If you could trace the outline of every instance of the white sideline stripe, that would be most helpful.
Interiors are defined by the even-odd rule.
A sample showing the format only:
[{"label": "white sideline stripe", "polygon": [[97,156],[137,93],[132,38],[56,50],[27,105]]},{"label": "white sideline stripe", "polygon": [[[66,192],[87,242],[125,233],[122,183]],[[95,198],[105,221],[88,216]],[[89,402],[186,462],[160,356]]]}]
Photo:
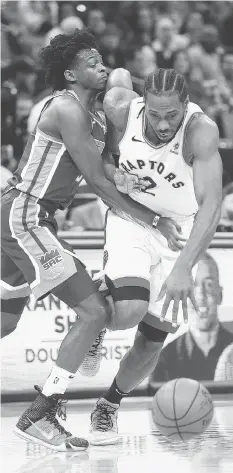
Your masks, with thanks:
[{"label": "white sideline stripe", "polygon": [[9,219],[9,224],[12,236],[16,239],[19,245],[27,255],[32,263],[33,267],[34,265],[36,275],[36,279],[30,284],[30,287],[33,288],[37,286],[40,282],[40,274],[39,267],[36,261],[29,252],[24,246],[20,239],[17,237],[14,231],[13,225],[13,221],[14,207],[16,202],[21,196],[21,195],[14,199],[11,209]]},{"label": "white sideline stripe", "polygon": [[[27,171],[33,157],[35,146],[38,144],[39,136],[35,136],[34,142],[33,142],[30,154],[27,162],[25,166],[22,171],[21,176],[22,180],[25,175]],[[24,182],[18,183],[16,188],[19,189],[24,185]]]},{"label": "white sideline stripe", "polygon": [[62,156],[66,150],[66,148],[63,143],[59,152],[58,152],[53,165],[46,180],[45,184],[40,193],[39,198],[40,199],[43,197],[52,179],[57,168],[59,163]]}]

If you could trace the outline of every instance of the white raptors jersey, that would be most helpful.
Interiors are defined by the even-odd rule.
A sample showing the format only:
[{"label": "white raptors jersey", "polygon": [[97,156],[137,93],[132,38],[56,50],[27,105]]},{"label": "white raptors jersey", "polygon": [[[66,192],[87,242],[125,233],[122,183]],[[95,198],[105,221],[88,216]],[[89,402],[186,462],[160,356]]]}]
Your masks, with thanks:
[{"label": "white raptors jersey", "polygon": [[129,195],[135,200],[159,214],[166,217],[185,216],[195,215],[198,209],[198,205],[195,196],[193,182],[193,175],[192,166],[186,163],[183,157],[183,148],[185,137],[185,131],[188,123],[194,114],[202,112],[199,106],[193,103],[188,104],[187,111],[181,126],[174,137],[169,143],[156,146],[148,143],[145,137],[143,128],[144,112],[144,102],[142,98],[137,98],[132,101],[129,113],[128,121],[125,133],[119,145],[120,156],[119,159],[119,168],[130,173],[135,174],[150,181],[150,186],[143,192],[134,191]]}]

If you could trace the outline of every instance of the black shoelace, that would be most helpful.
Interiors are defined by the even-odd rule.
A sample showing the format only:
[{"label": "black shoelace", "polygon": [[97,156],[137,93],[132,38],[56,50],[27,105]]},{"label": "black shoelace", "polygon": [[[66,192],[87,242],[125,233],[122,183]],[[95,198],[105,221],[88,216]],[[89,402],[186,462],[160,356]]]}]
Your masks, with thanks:
[{"label": "black shoelace", "polygon": [[115,412],[115,409],[110,406],[106,405],[98,405],[97,409],[95,410],[91,416],[91,422],[92,422],[95,429],[99,430],[104,432],[105,431],[109,429],[107,428],[113,428],[113,423],[112,416]]},{"label": "black shoelace", "polygon": [[67,431],[66,430],[59,422],[56,418],[56,415],[65,421],[66,419],[66,409],[65,404],[67,403],[67,399],[61,398],[57,400],[56,404],[49,409],[46,413],[45,415],[47,420],[58,430],[60,434],[63,434],[71,436],[71,433]]}]

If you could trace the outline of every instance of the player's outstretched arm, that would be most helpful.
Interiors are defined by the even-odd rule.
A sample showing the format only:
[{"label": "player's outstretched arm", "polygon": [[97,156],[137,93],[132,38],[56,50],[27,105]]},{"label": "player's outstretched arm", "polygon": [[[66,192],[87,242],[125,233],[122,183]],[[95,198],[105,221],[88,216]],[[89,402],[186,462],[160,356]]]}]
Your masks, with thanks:
[{"label": "player's outstretched arm", "polygon": [[186,321],[188,320],[187,299],[191,300],[196,311],[199,311],[193,292],[193,282],[191,270],[198,260],[200,256],[208,247],[213,237],[220,218],[222,197],[222,164],[218,149],[219,138],[217,126],[208,117],[203,117],[195,123],[189,129],[187,139],[187,144],[189,149],[194,156],[193,174],[195,194],[199,207],[190,236],[175,265],[171,273],[168,277],[163,286],[157,300],[161,299],[166,295],[162,310],[161,319],[165,318],[169,306],[172,300],[174,301],[172,312],[173,319],[173,323],[176,324],[179,307],[179,302],[182,301],[183,316]]},{"label": "player's outstretched arm", "polygon": [[[68,99],[64,99],[57,104],[57,125],[65,145],[70,155],[86,181],[92,188],[95,193],[113,209],[118,209],[135,220],[151,227],[155,214],[140,204],[132,200],[129,196],[120,194],[113,183],[106,179],[103,167],[102,159],[91,132],[91,128],[89,118],[80,106],[80,109],[76,103]],[[68,100],[65,104],[63,100]]]},{"label": "player's outstretched arm", "polygon": [[214,236],[221,214],[222,192],[222,162],[218,151],[219,139],[218,129],[215,123],[204,115],[189,131],[188,136],[189,141],[188,146],[194,156],[193,169],[193,175],[195,195],[199,207],[190,236],[176,264],[185,267],[191,270],[198,260],[201,254],[206,251]]}]

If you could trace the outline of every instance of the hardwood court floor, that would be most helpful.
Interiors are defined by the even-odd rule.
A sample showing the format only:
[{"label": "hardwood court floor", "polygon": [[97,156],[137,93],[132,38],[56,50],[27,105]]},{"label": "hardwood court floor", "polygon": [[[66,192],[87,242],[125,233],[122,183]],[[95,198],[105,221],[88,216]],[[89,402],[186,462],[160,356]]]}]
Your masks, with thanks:
[{"label": "hardwood court floor", "polygon": [[[171,443],[156,430],[153,424],[150,411],[151,403],[151,398],[141,398],[125,399],[122,404],[119,417],[119,429],[121,436],[119,445],[100,447],[90,447],[87,452],[75,453],[56,453],[31,443],[27,443],[17,437],[12,433],[12,429],[20,415],[28,404],[24,403],[8,403],[2,405],[1,440],[1,471],[5,473],[157,473],[233,473],[233,394],[223,396],[214,396],[215,414],[211,426],[203,435],[186,443]],[[67,408],[67,429],[78,435],[88,436],[89,417],[94,401],[84,401],[69,401]]]}]

